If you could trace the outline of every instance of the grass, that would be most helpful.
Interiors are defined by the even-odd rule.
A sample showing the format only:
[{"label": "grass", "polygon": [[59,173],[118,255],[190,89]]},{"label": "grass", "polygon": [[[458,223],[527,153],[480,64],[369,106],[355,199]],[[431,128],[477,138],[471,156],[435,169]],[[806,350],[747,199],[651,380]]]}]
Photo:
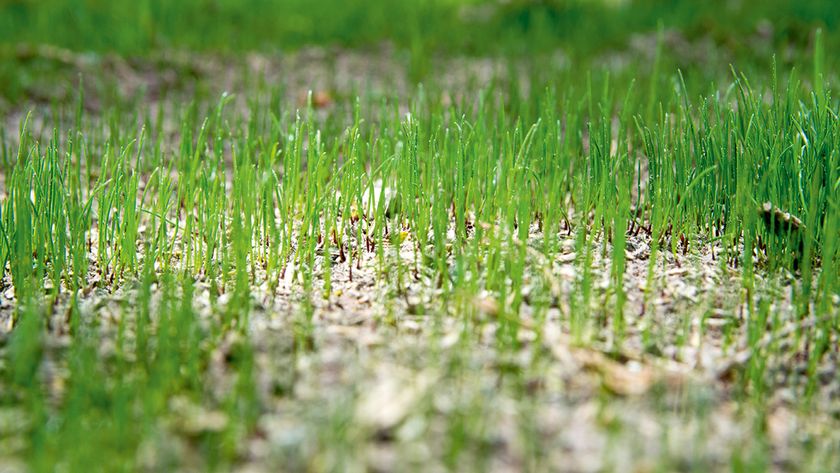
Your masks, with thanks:
[{"label": "grass", "polygon": [[[16,128],[0,123],[0,321],[6,325],[0,340],[0,465],[34,471],[88,471],[282,469],[295,471],[557,469],[765,470],[834,471],[837,467],[837,341],[840,316],[840,131],[829,52],[835,38],[817,31],[801,70],[772,62],[763,73],[749,57],[715,85],[695,70],[678,71],[668,57],[661,28],[653,59],[618,72],[589,64],[584,71],[504,58],[489,77],[469,77],[462,90],[430,77],[404,94],[358,90],[322,101],[312,91],[296,105],[285,83],[260,82],[208,99],[208,88],[160,99],[115,96],[93,111],[84,87],[74,90],[74,101],[36,107]],[[165,45],[194,48],[207,30],[177,28],[173,18],[200,3],[77,4],[11,5],[32,38],[80,49],[113,47],[124,53]],[[422,41],[448,41],[437,15],[455,4],[386,2],[367,36],[350,34],[351,8],[334,6],[335,22],[300,34],[299,41],[366,43],[391,35],[382,22],[396,13],[438,25]],[[219,15],[235,19],[209,38],[208,48],[248,48],[294,36],[288,24],[269,34],[258,5],[218,2]],[[43,32],[68,7],[83,25],[100,15],[130,18],[162,28],[153,34],[140,27],[88,36],[59,28]],[[596,4],[546,2],[513,21],[569,21],[554,8],[588,11]],[[692,9],[680,2],[665,12],[641,1],[626,19],[680,16]],[[785,10],[833,24],[828,3],[785,6]],[[427,50],[408,38],[398,40],[424,58]],[[569,42],[588,43],[589,34],[571,32]],[[591,20],[600,28],[621,16]],[[554,30],[527,27],[535,35]]]},{"label": "grass", "polygon": [[[735,45],[743,38],[753,34],[758,22],[769,22],[773,27],[770,38],[774,44],[807,44],[811,31],[818,26],[834,32],[840,19],[831,0],[815,0],[799,4],[778,0],[749,5],[717,0],[703,6],[688,0],[665,2],[657,0],[607,1],[553,0],[535,2],[522,0],[498,3],[484,0],[425,0],[421,2],[370,0],[304,2],[300,0],[201,1],[189,0],[175,3],[156,0],[105,3],[86,0],[51,0],[39,2],[12,1],[2,6],[0,42],[5,44],[32,43],[56,44],[78,50],[115,51],[127,54],[138,54],[162,48],[233,52],[256,49],[287,49],[313,44],[365,46],[388,40],[408,49],[463,51],[478,53],[549,51],[562,45],[588,53],[622,46],[634,32],[654,31],[659,22],[687,33],[690,37],[707,35],[734,48],[742,60],[753,55],[749,47]],[[187,28],[182,22],[183,18],[195,19]],[[405,21],[395,25],[393,18],[401,18]],[[831,33],[831,43],[836,45],[836,36]]]},{"label": "grass", "polygon": [[[803,395],[803,407],[822,386],[816,375],[836,337],[838,280],[838,127],[830,95],[808,92],[794,78],[759,93],[738,75],[722,94],[692,99],[679,85],[658,100],[653,120],[643,118],[648,93],[614,89],[608,79],[588,82],[584,91],[532,84],[530,96],[509,96],[493,84],[462,103],[444,107],[434,91],[419,94],[403,114],[394,102],[373,103],[362,98],[346,109],[319,117],[311,105],[293,114],[262,107],[233,111],[225,95],[216,104],[188,103],[170,111],[180,124],[174,142],[150,109],[115,111],[98,120],[83,113],[46,117],[48,134],[37,137],[24,122],[17,145],[5,151],[6,194],[2,202],[0,261],[10,274],[16,303],[13,332],[4,350],[3,400],[25,412],[22,452],[33,469],[136,469],[136,447],[155,440],[173,397],[186,400],[190,409],[212,409],[223,422],[205,429],[191,425],[214,417],[202,411],[167,428],[194,438],[208,469],[234,464],[266,405],[257,395],[249,318],[260,295],[272,299],[284,277],[302,301],[291,317],[292,359],[322,348],[315,339],[314,300],[336,300],[331,282],[371,253],[374,279],[390,285],[388,306],[419,284],[437,288],[441,297],[419,311],[433,318],[450,317],[464,326],[460,344],[479,347],[483,341],[470,334],[488,324],[496,326],[494,346],[501,356],[522,350],[524,329],[540,333],[550,307],[570,307],[558,320],[580,345],[602,344],[609,353],[623,353],[628,332],[625,258],[628,236],[646,235],[650,243],[647,295],[664,256],[676,259],[712,246],[723,272],[737,271],[741,287],[731,334],[733,350],[744,333],[749,359],[734,382],[744,403],[761,405],[775,385],[764,364],[782,348],[768,339],[795,323],[809,369],[786,384]],[[572,292],[558,295],[552,273],[563,234],[575,234],[578,273]],[[120,294],[112,323],[84,314],[78,303],[93,291]],[[802,227],[779,229],[760,218],[764,201],[801,218]],[[205,382],[219,350],[226,350],[226,389],[215,393]],[[45,336],[56,317],[67,320],[72,341],[61,347],[45,346]],[[68,366],[58,394],[37,366],[59,358]],[[609,289],[598,294],[591,268],[597,259],[609,273]],[[210,312],[202,316],[190,302],[199,285],[207,291]],[[770,295],[762,280],[781,276],[791,294]],[[473,300],[492,300],[494,320],[481,320]],[[106,356],[97,345],[104,330],[117,331]],[[385,324],[398,324],[403,315],[395,307],[382,316]],[[655,353],[664,336],[652,333],[644,348]],[[451,455],[478,446],[467,436]],[[464,367],[446,374],[456,380]]]},{"label": "grass", "polygon": [[[314,3],[300,0],[190,0],[173,3],[157,0],[105,2],[86,0],[51,0],[38,2],[12,1],[0,7],[0,110],[8,102],[15,106],[22,97],[69,100],[73,93],[61,93],[79,70],[71,65],[95,63],[94,82],[102,80],[109,69],[122,67],[108,62],[114,54],[131,59],[149,58],[154,68],[162,51],[194,51],[229,59],[248,52],[287,52],[314,45],[335,49],[345,48],[368,49],[389,45],[395,47],[396,60],[407,62],[412,82],[428,82],[434,57],[446,56],[530,58],[539,65],[561,58],[580,70],[597,69],[605,62],[627,63],[631,69],[653,58],[638,60],[654,51],[658,28],[664,29],[665,47],[660,49],[658,59],[665,70],[681,69],[686,73],[688,85],[707,93],[708,84],[726,75],[730,64],[737,63],[739,70],[754,76],[765,75],[775,54],[783,70],[810,66],[816,28],[826,31],[823,42],[833,51],[840,46],[840,38],[835,32],[840,19],[832,0],[814,0],[796,3],[785,0],[766,1],[758,5],[719,0],[702,4],[689,0],[665,2],[658,0],[516,0],[502,3],[489,0],[355,0],[351,1],[323,0]],[[178,76],[194,75],[194,68],[184,68]],[[828,67],[834,67],[833,55],[827,56]],[[191,18],[190,26],[183,25],[183,18]]]}]

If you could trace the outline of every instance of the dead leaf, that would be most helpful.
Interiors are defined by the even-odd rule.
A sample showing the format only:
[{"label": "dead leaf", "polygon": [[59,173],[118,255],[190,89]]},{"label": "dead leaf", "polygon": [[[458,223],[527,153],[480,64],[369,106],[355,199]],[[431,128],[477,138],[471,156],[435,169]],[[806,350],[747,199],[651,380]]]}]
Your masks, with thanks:
[{"label": "dead leaf", "polygon": [[219,432],[226,428],[228,424],[228,418],[226,414],[220,411],[207,409],[203,406],[195,404],[183,397],[176,397],[170,401],[170,409],[174,416],[174,425],[177,430],[188,435],[197,435],[206,432]]},{"label": "dead leaf", "polygon": [[484,297],[477,297],[474,301],[474,303],[479,312],[483,314],[488,316],[493,317],[497,316],[499,312],[499,306],[498,301],[494,298],[490,296]]},{"label": "dead leaf", "polygon": [[414,375],[393,369],[387,369],[381,373],[378,380],[371,390],[363,393],[356,411],[356,416],[359,422],[373,428],[378,432],[387,431],[397,426],[411,413],[426,394],[428,390],[436,381],[437,377],[428,372],[421,373]]},{"label": "dead leaf", "polygon": [[312,91],[302,92],[298,97],[298,104],[301,106],[306,106],[308,102],[310,93],[311,95],[311,103],[313,108],[320,109],[330,106],[333,102],[333,97],[328,91],[322,90],[317,91]]},{"label": "dead leaf", "polygon": [[653,369],[638,362],[632,360],[625,364],[620,363],[599,352],[589,350],[579,349],[573,351],[574,356],[584,367],[600,374],[604,386],[613,393],[624,396],[636,396],[646,393],[655,382],[657,378]]}]

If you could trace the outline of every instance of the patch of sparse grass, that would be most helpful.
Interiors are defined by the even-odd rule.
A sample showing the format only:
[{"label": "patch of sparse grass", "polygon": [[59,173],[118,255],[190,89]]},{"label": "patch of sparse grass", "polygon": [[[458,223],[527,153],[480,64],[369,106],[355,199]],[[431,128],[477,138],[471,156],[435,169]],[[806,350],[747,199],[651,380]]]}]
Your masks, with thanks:
[{"label": "patch of sparse grass", "polygon": [[[715,61],[680,70],[672,26],[688,35],[717,12],[686,2],[535,2],[373,2],[383,10],[360,18],[356,3],[266,1],[113,4],[62,1],[0,6],[2,34],[75,48],[146,54],[161,46],[233,51],[308,43],[371,44],[390,37],[408,54],[395,60],[408,79],[400,90],[376,90],[365,82],[292,98],[295,85],[239,65],[248,77],[232,80],[238,94],[212,95],[214,78],[198,77],[189,87],[120,93],[119,76],[59,82],[72,94],[46,99],[20,94],[26,83],[11,84],[12,103],[38,104],[31,113],[0,122],[0,466],[33,471],[229,470],[243,468],[315,471],[628,469],[836,470],[838,466],[837,373],[840,317],[840,130],[830,54],[836,13],[823,2],[795,5],[777,1],[714,24],[714,44],[745,35],[758,19],[788,13],[809,27],[816,18],[830,29],[799,38],[809,52],[793,58],[754,59],[736,47],[726,50],[743,59],[721,80]],[[518,52],[528,40],[534,55],[479,63],[478,73],[466,78],[429,74],[447,62],[428,54],[445,44],[458,53]],[[654,31],[658,32],[647,62],[634,55],[628,67],[614,67],[596,56],[637,31]],[[33,60],[48,68],[128,67],[120,57],[73,65],[83,56],[50,47]],[[566,65],[545,62],[543,53],[566,44],[586,44]],[[88,28],[107,18],[133,18],[127,28]],[[188,29],[175,20],[206,6],[211,10]],[[293,14],[281,21],[260,12],[280,7]],[[11,65],[15,79],[36,70]],[[53,26],[70,11],[78,22]],[[501,45],[475,45],[496,35]],[[31,61],[10,47],[16,61]]]},{"label": "patch of sparse grass", "polygon": [[[827,384],[821,377],[835,349],[838,321],[838,192],[840,168],[836,103],[828,90],[804,88],[795,77],[759,90],[738,73],[720,94],[691,97],[677,74],[670,92],[657,91],[652,113],[648,88],[614,86],[608,78],[592,77],[581,88],[531,82],[525,95],[491,85],[458,103],[446,104],[440,91],[425,87],[407,106],[361,97],[324,114],[311,103],[293,113],[263,105],[272,90],[257,90],[242,110],[226,95],[216,103],[172,103],[169,113],[178,129],[168,130],[152,109],[88,116],[79,104],[74,117],[56,113],[35,133],[28,118],[17,131],[18,141],[4,150],[0,261],[6,270],[4,297],[12,297],[11,331],[3,347],[2,403],[27,417],[17,452],[34,470],[168,468],[166,461],[187,461],[168,448],[195,448],[203,468],[226,469],[248,457],[243,450],[274,402],[296,402],[295,380],[278,392],[258,389],[253,317],[266,318],[263,306],[279,297],[283,284],[293,292],[286,328],[293,341],[288,363],[298,363],[326,349],[318,339],[322,302],[337,302],[352,278],[367,277],[386,289],[378,323],[398,327],[416,313],[436,321],[428,345],[448,331],[458,338],[454,352],[442,351],[428,367],[447,365],[442,388],[458,390],[456,380],[471,369],[458,360],[462,351],[487,350],[495,354],[496,372],[534,416],[527,393],[533,383],[548,383],[546,354],[539,351],[548,325],[571,335],[572,347],[596,346],[620,360],[637,343],[656,357],[672,343],[683,347],[693,332],[690,317],[667,311],[667,317],[685,317],[676,340],[631,311],[649,307],[658,287],[657,277],[668,260],[684,266],[702,251],[719,261],[719,275],[735,275],[734,306],[710,303],[729,318],[723,349],[736,355],[708,368],[731,377],[738,404],[762,409],[780,388],[800,393],[793,408],[811,406]],[[478,466],[489,452],[482,417],[500,413],[471,399],[459,413],[439,418],[448,440],[440,455],[447,467]],[[300,460],[340,468],[365,436],[341,408],[321,448],[346,459]],[[627,274],[630,244],[649,244],[645,280]],[[572,250],[575,272],[569,291],[558,286],[557,259]],[[540,461],[539,432],[522,425],[531,461]],[[632,380],[604,380],[607,390],[633,392]],[[589,361],[607,376],[617,376],[605,361]],[[643,284],[643,301],[627,299],[638,283]],[[420,410],[418,422],[431,422],[437,414]],[[533,351],[529,368],[513,360]],[[392,436],[387,418],[378,435]],[[735,456],[733,467],[756,459]],[[416,302],[426,289],[436,296]],[[766,459],[767,445],[754,454]],[[604,285],[595,278],[605,268]]]}]

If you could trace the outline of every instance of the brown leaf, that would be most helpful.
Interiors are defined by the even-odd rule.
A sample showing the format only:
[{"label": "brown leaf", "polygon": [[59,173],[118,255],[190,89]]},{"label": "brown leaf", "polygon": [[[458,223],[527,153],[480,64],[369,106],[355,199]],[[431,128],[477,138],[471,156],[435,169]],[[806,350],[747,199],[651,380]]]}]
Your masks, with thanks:
[{"label": "brown leaf", "polygon": [[636,396],[646,393],[656,381],[657,377],[653,369],[633,360],[623,364],[616,361],[599,352],[588,350],[580,349],[574,351],[575,358],[582,364],[584,368],[592,370],[600,374],[603,385],[613,393],[624,396]]}]

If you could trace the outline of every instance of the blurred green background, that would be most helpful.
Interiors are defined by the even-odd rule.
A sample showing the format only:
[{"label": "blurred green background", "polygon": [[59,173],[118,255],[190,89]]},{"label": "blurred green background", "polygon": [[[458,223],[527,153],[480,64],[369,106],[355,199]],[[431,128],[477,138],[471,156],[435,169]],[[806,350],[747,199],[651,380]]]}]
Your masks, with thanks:
[{"label": "blurred green background", "polygon": [[[825,78],[829,85],[835,83],[833,51],[840,45],[840,7],[832,0],[423,0],[0,0],[0,112],[29,102],[51,103],[69,101],[69,84],[77,84],[81,75],[79,64],[101,64],[101,58],[118,56],[142,61],[162,52],[176,51],[209,55],[232,65],[243,58],[242,52],[255,52],[273,57],[308,46],[323,46],[334,52],[348,48],[388,55],[388,60],[405,69],[412,82],[423,82],[441,72],[436,60],[449,57],[493,57],[495,62],[525,63],[530,74],[552,76],[559,58],[574,80],[586,80],[587,72],[606,69],[623,75],[621,79],[638,79],[642,87],[655,62],[666,76],[682,70],[691,91],[706,92],[731,78],[732,68],[755,78],[769,78],[774,60],[782,77],[794,70],[807,71],[812,67],[815,31],[822,28],[826,51]],[[86,81],[98,84],[117,81],[105,74],[84,74]]]},{"label": "blurred green background", "polygon": [[474,54],[539,52],[567,46],[585,54],[608,48],[621,47],[633,33],[655,30],[658,24],[683,31],[687,37],[702,36],[747,55],[750,47],[741,40],[758,29],[766,32],[772,45],[804,45],[815,27],[824,27],[832,44],[840,18],[840,8],[835,0],[704,0],[263,0],[4,0],[0,5],[0,44],[50,44],[76,50],[111,51],[135,55],[162,47],[206,51],[227,51],[291,49],[309,44],[352,46],[356,47],[388,41],[403,47],[420,47],[437,52]]}]

